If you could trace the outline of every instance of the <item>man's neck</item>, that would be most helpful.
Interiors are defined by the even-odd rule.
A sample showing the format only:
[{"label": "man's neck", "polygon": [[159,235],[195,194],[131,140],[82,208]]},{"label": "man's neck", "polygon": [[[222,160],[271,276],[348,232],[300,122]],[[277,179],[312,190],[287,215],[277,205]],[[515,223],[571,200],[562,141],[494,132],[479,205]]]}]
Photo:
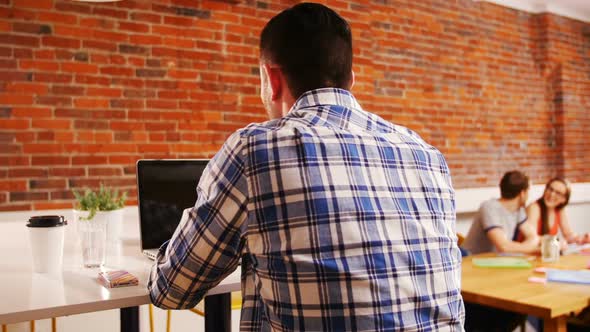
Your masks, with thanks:
[{"label": "man's neck", "polygon": [[521,208],[520,199],[517,197],[512,199],[508,199],[500,198],[499,201],[504,208],[511,212],[514,212]]}]

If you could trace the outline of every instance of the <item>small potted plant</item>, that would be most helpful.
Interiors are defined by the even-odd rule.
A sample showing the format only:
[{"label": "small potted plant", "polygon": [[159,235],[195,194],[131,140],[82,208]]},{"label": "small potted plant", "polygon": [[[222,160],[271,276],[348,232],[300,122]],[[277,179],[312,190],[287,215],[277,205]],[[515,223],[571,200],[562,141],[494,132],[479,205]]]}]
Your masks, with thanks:
[{"label": "small potted plant", "polygon": [[105,187],[101,184],[98,192],[87,188],[82,192],[72,191],[77,201],[74,211],[74,220],[77,226],[83,253],[84,266],[89,267],[98,267],[104,264],[106,246],[107,242],[115,242],[119,240],[122,227],[124,204],[127,196],[126,192],[119,194],[119,190]]}]

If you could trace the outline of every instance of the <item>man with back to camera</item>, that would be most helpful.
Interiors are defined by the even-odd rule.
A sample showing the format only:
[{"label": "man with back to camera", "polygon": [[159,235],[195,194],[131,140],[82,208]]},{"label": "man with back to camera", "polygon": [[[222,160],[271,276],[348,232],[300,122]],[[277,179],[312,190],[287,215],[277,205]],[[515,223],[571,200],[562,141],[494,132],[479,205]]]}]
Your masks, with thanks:
[{"label": "man with back to camera", "polygon": [[260,48],[261,98],[271,121],[250,125],[233,133],[210,162],[198,185],[198,198],[187,219],[182,220],[169,243],[161,248],[148,285],[152,302],[162,308],[189,308],[195,306],[209,290],[235,270],[242,257],[242,292],[241,331],[381,331],[410,330],[463,331],[464,309],[460,289],[461,256],[456,244],[454,198],[449,171],[443,155],[408,129],[388,122],[363,110],[349,91],[353,84],[351,31],[347,22],[331,9],[319,4],[302,3],[280,13],[270,20],[261,33]]},{"label": "man with back to camera", "polygon": [[[520,171],[511,171],[504,174],[500,182],[501,199],[491,199],[482,203],[466,237],[463,246],[469,253],[474,254],[486,252],[504,252],[533,254],[539,252],[539,238],[534,230],[525,222],[527,218],[525,208],[528,197],[530,182],[528,177]],[[523,241],[519,241],[519,235],[523,237]]]}]

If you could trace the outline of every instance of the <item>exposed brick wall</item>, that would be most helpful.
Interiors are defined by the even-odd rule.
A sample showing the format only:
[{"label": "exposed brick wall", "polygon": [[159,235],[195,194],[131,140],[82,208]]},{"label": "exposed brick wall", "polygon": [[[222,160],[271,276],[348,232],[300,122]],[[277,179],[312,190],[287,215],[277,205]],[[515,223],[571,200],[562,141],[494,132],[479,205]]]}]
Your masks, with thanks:
[{"label": "exposed brick wall", "polygon": [[[72,207],[72,188],[94,187],[101,183],[131,190],[134,204],[134,164],[138,158],[194,158],[211,156],[231,132],[251,122],[266,120],[258,96],[258,35],[266,20],[289,4],[270,1],[125,0],[114,4],[77,3],[66,0],[0,0],[0,210],[42,209]],[[530,173],[536,183],[560,173],[576,181],[590,181],[588,138],[590,91],[590,24],[546,14],[534,15],[486,3],[463,0],[452,2],[442,0],[420,1],[402,0],[396,1],[327,1],[351,22],[355,41],[355,70],[357,82],[353,90],[364,107],[392,121],[410,127],[443,152],[451,167],[456,187],[494,186],[503,172],[517,167]]]},{"label": "exposed brick wall", "polygon": [[590,146],[588,142],[590,135],[590,24],[568,20],[558,16],[549,16],[546,18],[548,27],[548,40],[549,44],[547,62],[555,67],[559,67],[561,71],[558,92],[554,97],[553,103],[556,108],[556,131],[559,135],[560,167],[560,173],[573,180],[588,180],[590,176]]}]

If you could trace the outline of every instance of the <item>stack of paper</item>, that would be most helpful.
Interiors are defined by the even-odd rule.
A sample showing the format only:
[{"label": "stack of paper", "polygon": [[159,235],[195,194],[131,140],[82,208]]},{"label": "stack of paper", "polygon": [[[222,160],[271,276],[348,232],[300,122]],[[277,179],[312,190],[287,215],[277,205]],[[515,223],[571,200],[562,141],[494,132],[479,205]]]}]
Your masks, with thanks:
[{"label": "stack of paper", "polygon": [[548,269],[546,273],[547,281],[554,282],[574,283],[583,284],[590,284],[590,271],[580,270],[566,270]]}]

